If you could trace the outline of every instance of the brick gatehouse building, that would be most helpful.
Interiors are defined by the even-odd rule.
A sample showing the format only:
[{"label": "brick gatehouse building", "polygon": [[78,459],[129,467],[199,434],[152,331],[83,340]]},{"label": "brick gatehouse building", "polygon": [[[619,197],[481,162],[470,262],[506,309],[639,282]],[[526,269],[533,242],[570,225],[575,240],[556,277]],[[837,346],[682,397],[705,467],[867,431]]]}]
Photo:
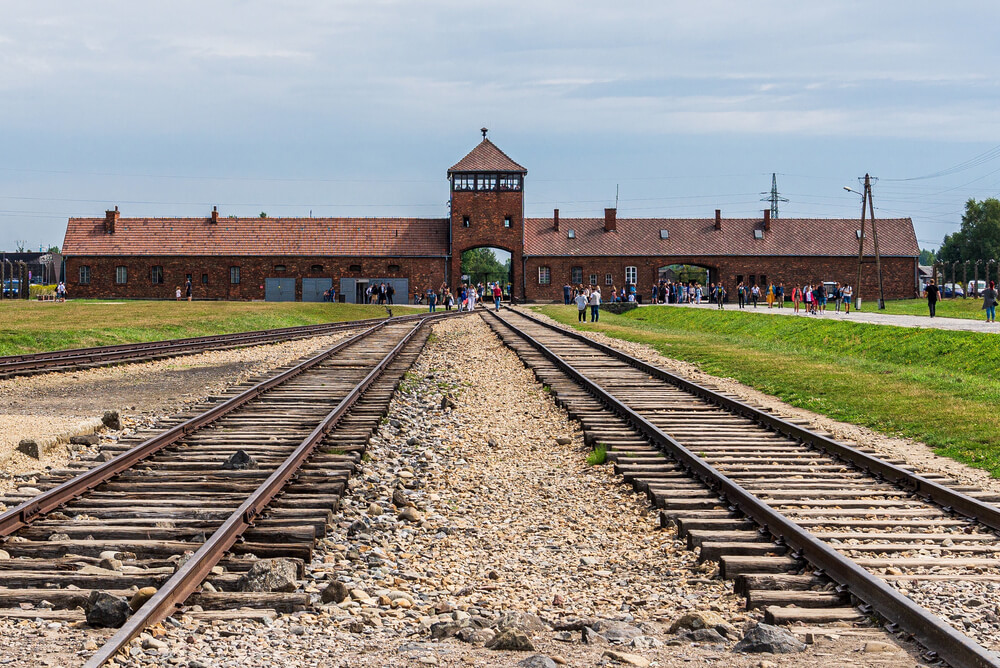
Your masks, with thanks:
[{"label": "brick gatehouse building", "polygon": [[[472,248],[493,247],[511,252],[511,286],[515,299],[533,301],[561,300],[563,284],[596,283],[603,287],[635,281],[639,294],[648,295],[651,285],[672,265],[694,265],[707,269],[710,281],[721,281],[730,289],[738,283],[857,281],[858,219],[770,219],[768,210],[759,218],[723,218],[720,211],[707,218],[618,218],[614,208],[595,218],[560,218],[557,208],[551,217],[524,218],[524,188],[527,171],[488,140],[484,129],[482,142],[447,172],[451,193],[449,218],[221,218],[215,210],[208,218],[124,218],[116,208],[103,218],[69,218],[63,249],[70,295],[82,298],[173,298],[175,289],[191,279],[195,298],[229,300],[318,300],[332,284],[346,302],[358,301],[368,283],[393,282],[399,302],[446,282],[454,288],[461,282],[461,255]],[[885,297],[907,298],[916,296],[919,251],[911,219],[878,219]],[[874,263],[866,264],[860,293],[873,299],[877,290]]]}]

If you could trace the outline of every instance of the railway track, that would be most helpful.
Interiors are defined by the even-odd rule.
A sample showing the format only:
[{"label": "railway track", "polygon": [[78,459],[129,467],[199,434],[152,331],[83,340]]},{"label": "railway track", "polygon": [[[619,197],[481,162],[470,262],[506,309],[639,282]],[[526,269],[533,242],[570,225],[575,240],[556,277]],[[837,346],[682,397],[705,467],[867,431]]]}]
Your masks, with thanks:
[{"label": "railway track", "polygon": [[[68,371],[126,363],[140,362],[198,353],[211,350],[222,350],[322,336],[347,330],[372,326],[386,319],[372,319],[330,323],[198,337],[63,350],[41,353],[0,357],[0,379],[59,371]],[[405,322],[422,318],[424,313],[404,316],[395,316],[395,320]]]},{"label": "railway track", "polygon": [[490,325],[583,426],[589,443],[604,445],[617,470],[660,509],[662,525],[674,525],[703,560],[719,561],[720,575],[731,580],[750,608],[764,608],[766,622],[816,624],[881,619],[889,631],[907,634],[926,648],[927,658],[942,660],[953,666],[1000,666],[997,634],[981,636],[988,649],[967,634],[978,635],[977,625],[942,608],[927,609],[905,594],[929,581],[955,586],[956,597],[968,583],[1000,590],[1000,513],[994,496],[938,475],[915,473],[901,462],[881,460],[871,452],[853,448],[709,388],[696,384],[582,336],[515,310],[488,316]]},{"label": "railway track", "polygon": [[248,590],[245,583],[267,558],[293,563],[299,578],[317,539],[323,536],[368,439],[386,411],[397,384],[419,354],[430,330],[424,324],[445,316],[381,321],[313,356],[260,381],[248,383],[168,423],[166,431],[118,445],[119,455],[82,472],[74,469],[54,471],[39,484],[50,489],[35,497],[0,499],[13,507],[0,514],[0,535],[9,558],[0,560],[0,616],[81,621],[85,616],[77,609],[96,591],[122,596],[138,587],[154,587],[156,591],[85,665],[100,667],[146,627],[173,614],[184,604],[201,606],[205,615],[243,608],[289,611],[309,606],[308,593]]}]

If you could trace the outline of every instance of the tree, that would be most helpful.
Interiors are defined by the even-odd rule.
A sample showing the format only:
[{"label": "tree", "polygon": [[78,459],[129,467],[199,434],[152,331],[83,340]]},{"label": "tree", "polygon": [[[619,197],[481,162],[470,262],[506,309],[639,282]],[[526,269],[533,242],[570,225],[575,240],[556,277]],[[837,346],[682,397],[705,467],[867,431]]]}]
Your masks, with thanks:
[{"label": "tree", "polygon": [[60,249],[59,246],[50,246],[47,250],[48,253],[52,253],[56,254],[60,253]]},{"label": "tree", "polygon": [[992,197],[979,202],[974,199],[967,200],[960,231],[945,236],[936,258],[938,262],[946,263],[970,261],[986,261],[990,259],[1000,259],[1000,200]]},{"label": "tree", "polygon": [[262,211],[259,215],[259,218],[264,219],[268,218],[268,214],[266,212]]},{"label": "tree", "polygon": [[927,249],[920,249],[919,264],[925,266],[929,266],[933,264],[936,260],[936,255],[934,251]]},{"label": "tree", "polygon": [[461,271],[463,275],[468,274],[472,282],[482,282],[497,281],[506,282],[510,273],[510,259],[505,264],[499,261],[491,248],[478,248],[467,251],[462,254]]}]

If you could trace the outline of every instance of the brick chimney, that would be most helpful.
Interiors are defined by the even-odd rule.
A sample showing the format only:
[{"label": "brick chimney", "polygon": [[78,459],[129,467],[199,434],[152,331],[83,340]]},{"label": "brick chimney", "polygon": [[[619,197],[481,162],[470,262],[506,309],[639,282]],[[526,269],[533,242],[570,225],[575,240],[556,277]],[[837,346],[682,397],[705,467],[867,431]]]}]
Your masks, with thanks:
[{"label": "brick chimney", "polygon": [[116,224],[120,217],[120,213],[117,205],[114,210],[107,210],[104,226],[106,233],[113,234],[115,231]]},{"label": "brick chimney", "polygon": [[217,209],[217,206],[213,206],[213,209],[211,215],[211,223],[216,224],[218,223],[219,219],[219,213]]},{"label": "brick chimney", "polygon": [[768,209],[763,211],[764,215],[763,221],[764,223],[764,231],[770,231],[771,227],[771,220],[770,213],[772,212]]},{"label": "brick chimney", "polygon": [[722,230],[721,214],[721,210],[716,208],[715,212],[715,216],[714,229],[718,230]]},{"label": "brick chimney", "polygon": [[615,231],[617,223],[616,220],[616,208],[605,208],[605,224],[604,228],[605,232]]},{"label": "brick chimney", "polygon": [[554,212],[553,220],[554,222],[554,230],[557,231],[559,230],[559,209],[555,207]]}]

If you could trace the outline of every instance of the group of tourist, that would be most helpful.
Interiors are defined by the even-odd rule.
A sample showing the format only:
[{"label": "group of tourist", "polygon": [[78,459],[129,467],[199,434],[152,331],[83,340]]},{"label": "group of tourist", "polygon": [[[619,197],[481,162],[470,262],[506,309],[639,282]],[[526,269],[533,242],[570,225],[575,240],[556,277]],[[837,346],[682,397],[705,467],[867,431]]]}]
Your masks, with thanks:
[{"label": "group of tourist", "polygon": [[[615,285],[611,284],[610,294],[609,299],[603,300],[609,303],[636,302],[636,287],[634,283],[628,283],[619,290]],[[563,286],[564,305],[575,304],[578,296],[585,292],[590,293],[594,291],[600,293],[600,289],[596,285],[588,286],[581,284],[577,286],[573,286],[568,283]]]},{"label": "group of tourist", "polygon": [[[438,304],[444,305],[446,312],[457,306],[460,311],[473,311],[478,303],[485,302],[486,299],[493,299],[495,310],[499,311],[505,293],[500,282],[490,282],[485,285],[481,283],[474,285],[463,283],[458,291],[457,297],[451,293],[450,288],[444,283],[436,290],[428,287],[424,294],[416,293],[415,298],[415,304],[427,303],[430,312],[435,312]],[[508,285],[508,296],[510,286]]]},{"label": "group of tourist", "polygon": [[368,304],[389,305],[394,305],[395,287],[390,283],[383,282],[376,285],[369,284],[365,291],[366,300]]},{"label": "group of tourist", "polygon": [[601,293],[599,287],[595,286],[585,287],[581,285],[579,288],[574,290],[573,303],[577,306],[578,312],[578,322],[587,322],[586,316],[588,305],[590,309],[591,322],[598,322],[599,318],[601,301]]}]

